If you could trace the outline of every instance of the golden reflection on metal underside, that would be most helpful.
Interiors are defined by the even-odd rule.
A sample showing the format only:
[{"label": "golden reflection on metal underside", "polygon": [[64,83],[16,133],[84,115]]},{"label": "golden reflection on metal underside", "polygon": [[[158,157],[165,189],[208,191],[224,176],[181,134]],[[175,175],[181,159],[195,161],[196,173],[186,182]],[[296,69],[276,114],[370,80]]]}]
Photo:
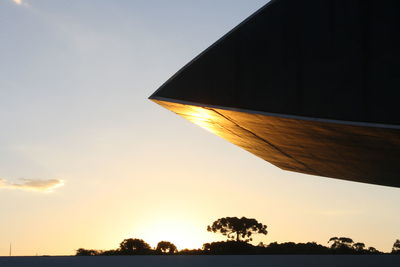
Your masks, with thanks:
[{"label": "golden reflection on metal underside", "polygon": [[286,118],[213,108],[190,105],[151,99],[155,102],[213,133],[281,168],[287,170],[309,174],[369,183],[394,186],[400,186],[399,172],[400,168],[399,162],[400,156],[400,131],[395,129],[385,129],[373,127],[366,127]]}]

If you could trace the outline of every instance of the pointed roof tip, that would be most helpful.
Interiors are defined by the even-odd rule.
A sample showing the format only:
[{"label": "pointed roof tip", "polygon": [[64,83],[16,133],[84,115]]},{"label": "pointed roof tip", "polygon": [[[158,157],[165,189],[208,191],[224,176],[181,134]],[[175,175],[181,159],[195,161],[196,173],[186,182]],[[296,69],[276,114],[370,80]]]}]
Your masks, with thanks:
[{"label": "pointed roof tip", "polygon": [[155,91],[149,96],[148,97],[147,99],[152,100],[157,98],[157,94],[164,86],[168,81],[166,82],[160,86],[159,86],[157,90]]},{"label": "pointed roof tip", "polygon": [[[148,99],[165,98],[210,105],[272,113],[333,120],[394,125],[400,125],[400,112],[397,107],[400,93],[397,89],[400,84],[398,63],[400,59],[398,31],[397,15],[395,11],[395,2],[366,0],[366,7],[349,4],[343,5],[327,5],[331,0],[298,1],[294,0],[272,0],[255,12],[184,66],[156,90]],[[385,20],[377,19],[377,14],[385,14]],[[350,16],[341,16],[341,14],[353,14]],[[368,10],[373,7],[374,12]]]},{"label": "pointed roof tip", "polygon": [[164,88],[168,86],[176,77],[179,77],[182,72],[188,68],[195,62],[203,55],[217,45],[222,42],[234,32],[244,24],[251,20],[254,17],[261,12],[270,5],[281,0],[270,0],[262,6],[229,31],[217,40],[214,43],[197,55],[191,60],[181,68],[173,75],[160,86],[158,88],[155,92],[148,97],[149,100],[157,99],[158,97],[157,96],[160,91]]},{"label": "pointed roof tip", "polygon": [[153,93],[149,96],[146,98],[149,100],[166,100],[166,98],[161,96],[157,94],[158,91],[164,87],[162,86],[161,85],[160,89],[159,89]]},{"label": "pointed roof tip", "polygon": [[151,100],[154,99],[155,95],[155,93],[154,93],[150,95],[147,99]]}]

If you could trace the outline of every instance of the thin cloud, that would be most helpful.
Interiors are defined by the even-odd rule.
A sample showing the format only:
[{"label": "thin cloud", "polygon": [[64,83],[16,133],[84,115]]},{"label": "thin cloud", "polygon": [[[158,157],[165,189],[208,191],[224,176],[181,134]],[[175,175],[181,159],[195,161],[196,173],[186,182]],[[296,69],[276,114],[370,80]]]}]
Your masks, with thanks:
[{"label": "thin cloud", "polygon": [[64,181],[57,179],[28,179],[24,178],[20,179],[19,180],[18,182],[14,182],[8,181],[5,179],[0,178],[0,190],[1,188],[8,189],[16,189],[28,191],[49,192],[53,192],[53,190],[64,185]]}]

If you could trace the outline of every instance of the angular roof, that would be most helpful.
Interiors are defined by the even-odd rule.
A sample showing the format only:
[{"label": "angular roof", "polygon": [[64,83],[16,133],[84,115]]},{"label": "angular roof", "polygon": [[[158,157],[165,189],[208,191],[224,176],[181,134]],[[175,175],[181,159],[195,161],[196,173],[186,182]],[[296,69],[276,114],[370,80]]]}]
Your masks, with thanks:
[{"label": "angular roof", "polygon": [[[341,0],[273,0],[227,34],[189,63],[157,90],[150,98],[181,115],[196,121],[203,116],[188,114],[187,110],[202,108],[203,113],[213,113],[207,119],[206,127],[219,135],[283,169],[348,180],[395,186],[400,186],[400,142],[400,110],[397,103],[400,98],[400,42],[398,31],[400,26],[399,1]],[[226,119],[235,126],[227,126]],[[264,152],[258,151],[261,147],[265,147]]]}]

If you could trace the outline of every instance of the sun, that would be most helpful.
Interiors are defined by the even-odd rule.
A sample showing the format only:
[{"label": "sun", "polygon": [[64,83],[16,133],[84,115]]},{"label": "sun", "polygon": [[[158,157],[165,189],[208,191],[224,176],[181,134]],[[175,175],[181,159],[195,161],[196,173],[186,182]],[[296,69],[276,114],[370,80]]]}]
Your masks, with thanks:
[{"label": "sun", "polygon": [[171,242],[176,245],[179,250],[187,248],[192,249],[201,248],[203,243],[207,243],[208,235],[204,227],[200,227],[195,223],[191,223],[187,221],[181,220],[177,218],[162,218],[154,222],[138,227],[135,233],[148,243],[153,247],[155,247],[159,241],[167,241]]}]

